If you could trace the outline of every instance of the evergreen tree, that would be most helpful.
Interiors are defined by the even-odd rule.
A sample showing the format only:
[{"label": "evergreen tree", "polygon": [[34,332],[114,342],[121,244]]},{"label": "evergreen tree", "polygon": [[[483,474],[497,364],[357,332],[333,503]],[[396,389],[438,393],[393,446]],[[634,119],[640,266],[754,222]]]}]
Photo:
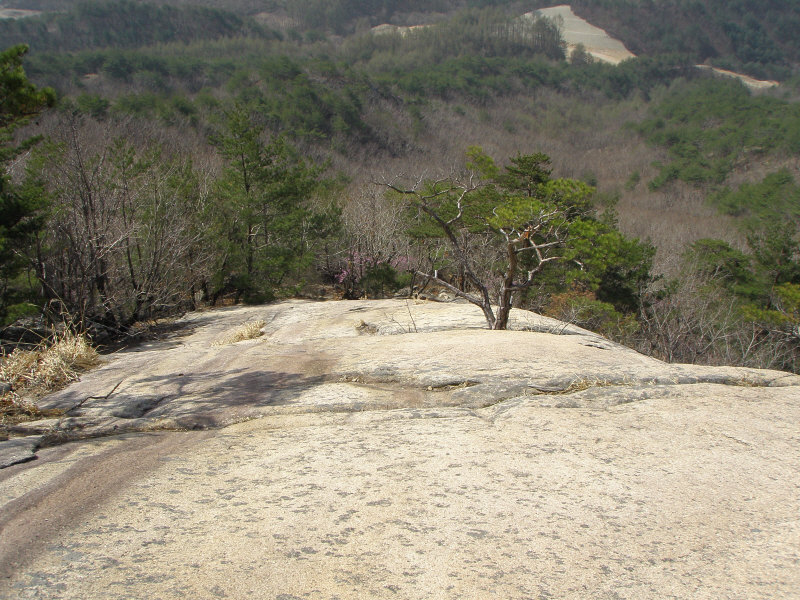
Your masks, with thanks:
[{"label": "evergreen tree", "polygon": [[26,264],[19,251],[42,226],[40,197],[21,194],[11,183],[6,171],[8,161],[37,141],[32,139],[14,143],[14,130],[54,101],[54,93],[48,89],[39,89],[29,82],[22,67],[22,61],[28,46],[19,45],[0,52],[0,325],[18,314],[24,294],[14,285],[14,280],[24,271]]},{"label": "evergreen tree", "polygon": [[266,142],[245,107],[239,106],[227,113],[225,130],[216,141],[221,153],[229,162],[217,186],[218,201],[212,221],[218,229],[216,236],[222,245],[216,283],[217,293],[232,291],[250,301],[259,301],[273,297],[277,289],[298,273],[312,265],[318,243],[327,236],[336,224],[335,214],[316,212],[309,201],[320,188],[322,167],[308,164],[282,136]]},{"label": "evergreen tree", "polygon": [[[491,329],[506,330],[512,305],[535,286],[541,292],[563,291],[575,285],[597,294],[599,299],[623,308],[636,309],[637,289],[648,276],[652,250],[636,241],[627,239],[610,225],[595,217],[591,200],[595,189],[578,180],[550,178],[549,156],[541,153],[515,157],[503,172],[479,147],[468,150],[468,175],[462,179],[447,179],[406,189],[388,183],[389,188],[402,195],[427,223],[428,235],[442,235],[449,244],[452,261],[451,266],[461,272],[466,285],[455,286],[447,280],[445,273],[417,273],[422,277],[432,280],[481,308]],[[496,258],[488,262],[471,250],[477,237],[486,240],[483,255],[491,248]]]}]

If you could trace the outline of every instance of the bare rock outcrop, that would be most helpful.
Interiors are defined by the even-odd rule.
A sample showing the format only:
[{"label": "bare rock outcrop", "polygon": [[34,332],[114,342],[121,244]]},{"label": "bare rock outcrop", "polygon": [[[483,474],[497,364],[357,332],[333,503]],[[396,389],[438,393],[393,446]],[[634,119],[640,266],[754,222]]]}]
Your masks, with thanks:
[{"label": "bare rock outcrop", "polygon": [[[0,470],[0,598],[487,598],[685,598],[790,598],[799,590],[800,378],[783,372],[664,364],[580,329],[521,310],[514,313],[510,332],[487,332],[480,311],[469,305],[394,300],[320,303],[298,301],[188,315],[182,335],[115,354],[106,364],[42,403],[43,408],[65,410],[64,417],[19,426],[15,433],[41,436],[25,447],[39,459]],[[222,345],[232,328],[263,320],[261,337]]]}]

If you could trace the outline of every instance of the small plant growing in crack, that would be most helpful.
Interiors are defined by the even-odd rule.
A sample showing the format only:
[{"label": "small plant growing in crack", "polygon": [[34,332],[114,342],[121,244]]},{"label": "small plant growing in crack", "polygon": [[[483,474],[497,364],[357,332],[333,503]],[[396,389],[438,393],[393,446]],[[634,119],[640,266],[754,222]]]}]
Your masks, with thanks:
[{"label": "small plant growing in crack", "polygon": [[572,394],[584,391],[588,389],[599,387],[611,387],[632,385],[634,382],[626,378],[619,380],[604,379],[596,377],[583,377],[572,380],[568,386],[564,388],[543,388],[537,387],[533,389],[540,394],[557,395],[565,395]]},{"label": "small plant growing in crack", "polygon": [[465,380],[467,381],[453,382],[427,386],[427,391],[440,392],[444,392],[462,389],[479,385],[478,381]]},{"label": "small plant growing in crack", "polygon": [[395,327],[392,333],[403,334],[418,333],[416,322],[411,311],[410,305],[408,300],[406,300],[406,307],[410,320],[410,324],[406,324],[402,323],[396,318],[394,314],[386,315],[387,320]]},{"label": "small plant growing in crack", "polygon": [[588,389],[596,387],[609,387],[618,384],[609,380],[596,378],[580,378],[571,382],[569,386],[562,391],[561,394],[571,394],[587,390]]},{"label": "small plant growing in crack", "polygon": [[365,322],[364,320],[361,320],[359,324],[355,328],[361,336],[365,334],[369,335],[374,335],[378,333],[378,327],[374,324]]}]

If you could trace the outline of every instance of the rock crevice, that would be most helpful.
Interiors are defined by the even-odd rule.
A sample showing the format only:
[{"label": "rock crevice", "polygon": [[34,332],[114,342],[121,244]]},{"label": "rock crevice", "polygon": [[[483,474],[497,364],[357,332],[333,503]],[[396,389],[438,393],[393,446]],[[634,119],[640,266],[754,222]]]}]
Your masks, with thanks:
[{"label": "rock crevice", "polygon": [[[41,408],[64,412],[62,416],[9,427],[14,437],[36,436],[37,442],[0,443],[0,465],[31,459],[37,448],[74,440],[141,431],[206,429],[269,416],[458,407],[472,410],[525,401],[539,406],[598,408],[630,403],[647,396],[649,387],[709,384],[758,387],[799,385],[800,377],[773,371],[664,364],[577,327],[525,311],[513,311],[509,331],[487,332],[480,312],[471,305],[389,300],[320,303],[295,300],[262,307],[241,307],[187,315],[178,345],[169,339],[141,345],[112,355],[105,364],[68,388],[42,400]],[[263,321],[262,336],[222,346],[214,342],[244,323]]]}]

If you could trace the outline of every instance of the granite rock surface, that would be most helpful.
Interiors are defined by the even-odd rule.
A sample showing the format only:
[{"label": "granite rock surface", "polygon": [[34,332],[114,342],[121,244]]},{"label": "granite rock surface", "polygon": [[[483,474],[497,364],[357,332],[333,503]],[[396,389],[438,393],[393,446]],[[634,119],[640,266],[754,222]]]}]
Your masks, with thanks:
[{"label": "granite rock surface", "polygon": [[[63,410],[63,417],[18,426],[12,439],[16,459],[0,472],[0,598],[634,598],[794,598],[800,591],[800,378],[783,372],[664,364],[581,329],[523,311],[513,312],[512,331],[487,332],[480,311],[469,305],[391,300],[319,303],[299,301],[190,314],[174,336],[111,355],[101,367],[41,403],[42,408]],[[263,336],[231,344],[220,343],[236,326],[264,320]]]}]

